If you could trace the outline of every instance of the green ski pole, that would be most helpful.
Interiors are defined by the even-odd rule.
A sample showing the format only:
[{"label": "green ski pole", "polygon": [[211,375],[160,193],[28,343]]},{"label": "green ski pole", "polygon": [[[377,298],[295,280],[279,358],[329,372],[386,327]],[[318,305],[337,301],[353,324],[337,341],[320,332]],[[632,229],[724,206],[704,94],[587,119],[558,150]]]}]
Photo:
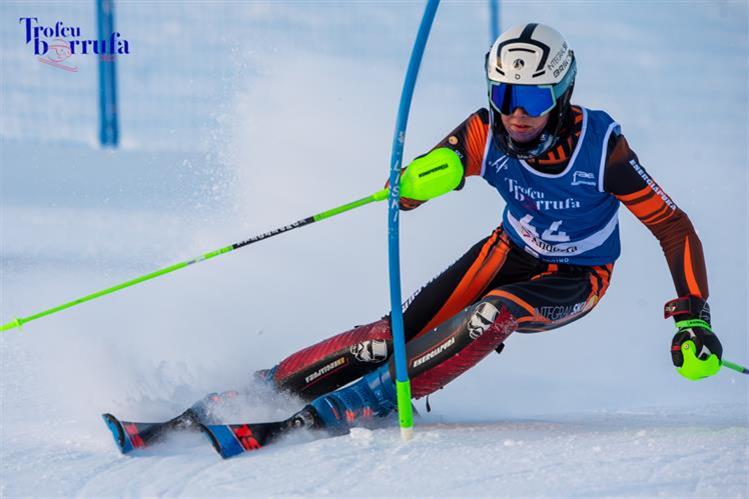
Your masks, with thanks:
[{"label": "green ski pole", "polygon": [[0,331],[6,331],[17,327],[20,328],[24,324],[42,317],[50,315],[74,306],[120,290],[164,275],[186,267],[190,265],[211,259],[215,257],[286,232],[326,219],[373,202],[387,199],[389,189],[382,189],[374,194],[303,219],[242,241],[203,254],[195,258],[169,266],[71,301],[26,317],[20,317],[0,326]]},{"label": "green ski pole", "polygon": [[[91,294],[30,316],[17,318],[1,326],[0,331],[13,329],[31,321],[140,283],[172,272],[196,263],[201,262],[288,231],[320,221],[377,201],[388,199],[389,188],[384,188],[371,195],[300,220],[248,239],[201,255],[193,259],[178,263]],[[456,188],[463,176],[463,168],[460,158],[448,148],[439,148],[420,158],[413,161],[404,172],[400,184],[400,190],[403,195],[410,198],[425,201],[442,195]]]},{"label": "green ski pole", "polygon": [[740,373],[747,374],[749,374],[749,368],[748,368],[726,360],[722,360],[721,362],[721,366],[729,368]]}]

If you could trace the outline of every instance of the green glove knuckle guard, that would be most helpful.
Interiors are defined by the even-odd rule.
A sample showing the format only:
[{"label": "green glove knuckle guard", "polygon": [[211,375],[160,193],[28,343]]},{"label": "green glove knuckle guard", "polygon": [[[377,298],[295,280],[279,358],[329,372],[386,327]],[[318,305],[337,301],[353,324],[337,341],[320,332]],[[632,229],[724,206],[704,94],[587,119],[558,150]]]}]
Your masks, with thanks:
[{"label": "green glove knuckle guard", "polygon": [[696,355],[696,347],[693,341],[689,340],[682,343],[680,349],[682,357],[682,365],[676,369],[683,377],[692,380],[699,380],[714,375],[720,370],[721,364],[719,358],[714,354],[710,354],[706,360],[700,360]]},{"label": "green glove knuckle guard", "polygon": [[419,201],[426,201],[447,193],[457,188],[463,179],[464,172],[461,160],[453,150],[442,147],[434,150],[427,154],[412,161],[403,173],[400,184],[400,196]]},{"label": "green glove knuckle guard", "polygon": [[714,375],[720,370],[722,349],[720,343],[707,322],[699,319],[693,319],[677,322],[678,331],[672,341],[672,360],[678,371],[683,377],[692,380],[699,380]]}]

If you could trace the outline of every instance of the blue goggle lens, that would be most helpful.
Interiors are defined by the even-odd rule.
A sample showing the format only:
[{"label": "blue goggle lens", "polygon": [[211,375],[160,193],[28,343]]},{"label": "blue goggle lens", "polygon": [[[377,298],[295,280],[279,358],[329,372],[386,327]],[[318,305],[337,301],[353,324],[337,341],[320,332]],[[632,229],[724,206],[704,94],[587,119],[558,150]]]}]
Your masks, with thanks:
[{"label": "blue goggle lens", "polygon": [[553,86],[551,85],[538,86],[530,85],[516,85],[504,83],[496,83],[490,81],[490,102],[495,109],[502,114],[507,115],[511,114],[518,108],[523,108],[528,115],[535,117],[542,116],[552,110],[556,103]]}]

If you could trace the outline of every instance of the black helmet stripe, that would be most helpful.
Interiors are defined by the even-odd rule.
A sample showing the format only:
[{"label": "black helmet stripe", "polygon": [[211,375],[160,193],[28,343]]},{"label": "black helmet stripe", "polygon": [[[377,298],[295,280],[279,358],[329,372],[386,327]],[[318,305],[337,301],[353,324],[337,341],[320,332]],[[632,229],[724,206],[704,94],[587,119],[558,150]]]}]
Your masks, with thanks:
[{"label": "black helmet stripe", "polygon": [[521,41],[530,42],[532,39],[532,35],[539,23],[528,23],[525,27],[517,40]]}]

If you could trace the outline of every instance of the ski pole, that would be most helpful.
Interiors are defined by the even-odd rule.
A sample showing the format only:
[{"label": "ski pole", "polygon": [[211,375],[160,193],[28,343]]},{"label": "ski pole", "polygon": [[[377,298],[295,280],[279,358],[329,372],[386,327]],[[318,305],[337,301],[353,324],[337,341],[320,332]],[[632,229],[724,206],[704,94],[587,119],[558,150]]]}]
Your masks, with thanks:
[{"label": "ski pole", "polygon": [[365,205],[375,201],[386,200],[389,189],[382,189],[374,194],[300,220],[239,242],[205,253],[195,258],[175,264],[96,292],[26,317],[17,318],[0,326],[0,332],[19,327],[29,322],[58,312],[77,305],[143,282],[150,280],[186,267],[190,265],[211,259],[215,257],[286,232],[323,220]]},{"label": "ski pole", "polygon": [[721,366],[729,368],[740,373],[747,374],[749,375],[749,368],[740,365],[726,360],[722,360],[721,362]]},{"label": "ski pole", "polygon": [[[26,323],[117,291],[215,257],[291,230],[317,222],[374,202],[387,199],[389,188],[384,188],[371,195],[280,227],[267,232],[204,254],[192,259],[169,266],[35,314],[30,316],[18,318],[0,326],[0,332],[22,326]],[[461,161],[454,152],[446,148],[441,148],[411,162],[403,174],[400,185],[400,189],[404,196],[419,200],[428,200],[444,194],[456,188],[463,176],[463,169]]]}]

